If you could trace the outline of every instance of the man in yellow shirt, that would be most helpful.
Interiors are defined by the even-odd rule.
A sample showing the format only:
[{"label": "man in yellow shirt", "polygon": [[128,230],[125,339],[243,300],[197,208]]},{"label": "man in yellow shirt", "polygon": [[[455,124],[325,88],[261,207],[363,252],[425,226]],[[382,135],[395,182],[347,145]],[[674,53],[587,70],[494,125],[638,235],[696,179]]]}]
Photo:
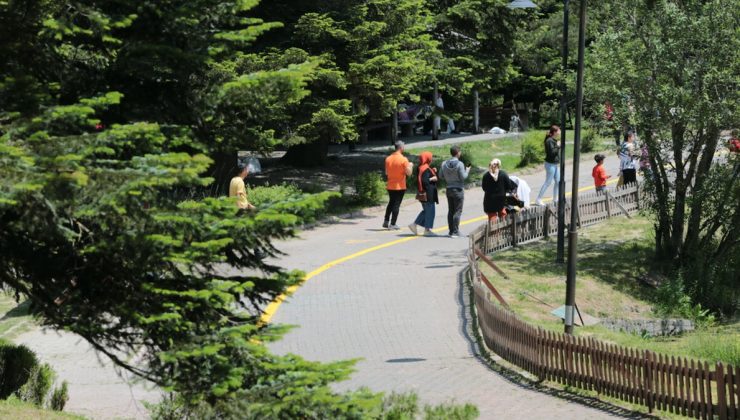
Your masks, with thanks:
[{"label": "man in yellow shirt", "polygon": [[240,173],[231,179],[229,187],[229,197],[236,197],[236,204],[239,209],[253,210],[256,207],[248,202],[246,189],[244,181],[249,173],[249,167],[246,165],[239,164]]},{"label": "man in yellow shirt", "polygon": [[385,161],[385,170],[387,178],[387,190],[389,194],[389,202],[387,206],[382,227],[395,230],[401,229],[396,224],[400,208],[406,189],[406,177],[411,175],[413,164],[403,155],[405,144],[401,141],[395,142],[395,152],[388,156]]}]

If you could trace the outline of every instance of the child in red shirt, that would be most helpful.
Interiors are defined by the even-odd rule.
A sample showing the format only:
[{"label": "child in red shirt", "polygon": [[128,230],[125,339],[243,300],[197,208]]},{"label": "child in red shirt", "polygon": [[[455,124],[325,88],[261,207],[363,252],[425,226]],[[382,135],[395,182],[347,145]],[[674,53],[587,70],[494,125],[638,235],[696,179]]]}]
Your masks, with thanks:
[{"label": "child in red shirt", "polygon": [[595,158],[596,164],[592,171],[592,176],[594,179],[595,184],[595,188],[597,192],[601,192],[606,189],[606,180],[612,176],[607,174],[603,166],[603,162],[606,157],[602,154],[596,154],[594,160]]}]

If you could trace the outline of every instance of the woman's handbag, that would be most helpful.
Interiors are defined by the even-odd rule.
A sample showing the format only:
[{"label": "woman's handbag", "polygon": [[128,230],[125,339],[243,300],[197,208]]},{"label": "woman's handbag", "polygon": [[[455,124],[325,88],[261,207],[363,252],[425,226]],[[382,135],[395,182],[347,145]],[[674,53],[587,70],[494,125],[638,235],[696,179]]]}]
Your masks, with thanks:
[{"label": "woman's handbag", "polygon": [[421,202],[427,202],[427,193],[425,192],[420,192],[416,194],[416,199]]}]

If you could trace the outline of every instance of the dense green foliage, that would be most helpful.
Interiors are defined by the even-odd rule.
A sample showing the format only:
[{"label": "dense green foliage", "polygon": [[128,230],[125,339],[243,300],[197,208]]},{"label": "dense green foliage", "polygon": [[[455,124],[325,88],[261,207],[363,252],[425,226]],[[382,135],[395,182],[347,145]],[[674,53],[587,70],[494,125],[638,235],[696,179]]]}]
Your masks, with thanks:
[{"label": "dense green foliage", "polygon": [[0,399],[6,399],[22,387],[29,379],[30,372],[38,363],[36,356],[32,351],[25,346],[17,346],[4,342],[0,342]]},{"label": "dense green foliage", "polygon": [[541,133],[537,132],[531,132],[526,134],[521,143],[521,150],[519,167],[523,167],[537,163],[544,162],[545,152],[544,139]]},{"label": "dense green foliage", "polygon": [[675,262],[683,283],[683,291],[695,302],[729,316],[740,308],[740,291],[737,281],[740,276],[739,243],[740,231],[740,180],[734,155],[727,162],[715,161],[721,131],[740,125],[738,77],[740,65],[737,17],[740,13],[740,5],[737,1],[724,0],[679,2],[670,0],[654,1],[633,0],[605,8],[603,23],[589,52],[589,95],[600,103],[611,101],[615,108],[615,120],[633,124],[648,149],[650,162],[654,175],[647,177],[651,200],[649,208],[656,222],[658,256]]},{"label": "dense green foliage", "polygon": [[357,175],[354,181],[355,183],[355,191],[358,202],[365,205],[375,205],[379,204],[386,194],[386,185],[379,173],[372,172]]},{"label": "dense green foliage", "polygon": [[[290,187],[251,192],[259,211],[240,212],[231,198],[201,197],[215,182],[206,172],[228,180],[234,149],[269,150],[279,143],[300,144],[300,137],[326,137],[334,141],[352,139],[349,102],[316,92],[344,88],[343,77],[326,58],[295,49],[250,52],[250,44],[266,30],[280,26],[247,16],[256,0],[200,0],[192,2],[122,1],[117,2],[33,0],[0,2],[0,51],[7,59],[0,68],[0,250],[0,286],[31,302],[31,311],[42,324],[76,333],[118,365],[176,394],[185,411],[204,406],[215,417],[371,417],[380,412],[380,396],[367,391],[342,395],[331,390],[329,383],[347,378],[353,362],[318,364],[292,356],[272,356],[264,343],[278,339],[286,328],[261,322],[265,305],[299,282],[302,275],[272,264],[280,254],[271,242],[292,236],[296,226],[316,216],[335,193],[299,194]],[[402,19],[418,17],[420,2],[409,2],[416,15],[397,9],[398,26],[388,29],[378,8],[366,10],[368,38],[381,43],[355,45],[364,62],[352,67],[371,95],[390,78],[394,61],[373,62],[372,50],[396,49],[393,60],[401,57],[401,44],[410,42]],[[40,368],[22,394],[34,399],[48,393],[49,371]],[[406,89],[397,82],[386,85],[388,99]],[[53,393],[53,406],[62,406],[66,392],[61,388]],[[293,119],[300,107],[309,107],[309,116]]]},{"label": "dense green foliage", "polygon": [[[289,395],[283,401],[270,401],[264,399],[264,395],[247,393],[241,394],[236,399],[222,402],[215,407],[203,404],[195,406],[186,404],[176,397],[168,396],[163,403],[156,406],[153,411],[153,420],[171,420],[187,418],[200,419],[218,419],[231,420],[250,418],[260,419],[264,418],[285,419],[305,418],[310,419],[327,419],[331,418],[352,419],[405,420],[419,419],[430,420],[471,420],[478,417],[478,409],[470,404],[459,405],[447,404],[420,407],[418,396],[412,393],[406,394],[393,393],[382,398],[366,389],[362,389],[340,397],[323,394],[311,395],[310,399],[296,399]],[[316,403],[326,399],[333,400],[334,404]]]},{"label": "dense green foliage", "polygon": [[0,341],[0,399],[6,399],[10,397],[15,397],[22,401],[30,403],[40,408],[47,407],[58,411],[62,411],[68,399],[66,381],[59,387],[53,387],[56,375],[51,367],[45,363],[40,363],[35,354],[25,346],[12,344]]},{"label": "dense green foliage", "polygon": [[[300,273],[288,272],[254,255],[277,256],[272,239],[289,237],[305,212],[315,213],[330,195],[305,196],[241,215],[231,200],[215,198],[180,201],[181,192],[206,187],[213,180],[202,176],[213,160],[197,151],[217,151],[237,138],[218,138],[232,124],[242,124],[245,119],[218,121],[226,103],[246,109],[259,101],[264,105],[285,106],[306,94],[302,87],[306,67],[290,65],[284,70],[231,73],[201,86],[195,80],[223,66],[233,70],[243,47],[266,27],[243,14],[254,2],[205,1],[184,3],[136,2],[77,2],[70,8],[62,2],[0,2],[3,35],[0,48],[9,59],[0,70],[3,94],[0,104],[0,225],[1,285],[30,300],[35,314],[43,324],[77,333],[120,366],[169,389],[182,393],[188,401],[213,401],[259,384],[272,375],[283,379],[303,374],[312,379],[296,389],[332,394],[325,385],[348,375],[349,363],[321,365],[274,357],[262,343],[279,337],[282,328],[259,323],[264,305],[299,281]],[[270,130],[261,130],[251,145],[270,144]],[[194,98],[218,100],[201,108]],[[194,94],[193,87],[209,88]]]}]

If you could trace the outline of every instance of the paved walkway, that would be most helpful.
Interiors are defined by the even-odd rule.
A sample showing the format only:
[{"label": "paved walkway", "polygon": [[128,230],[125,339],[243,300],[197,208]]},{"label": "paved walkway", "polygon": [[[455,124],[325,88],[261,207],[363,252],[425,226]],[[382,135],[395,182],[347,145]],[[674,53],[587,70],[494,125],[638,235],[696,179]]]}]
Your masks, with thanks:
[{"label": "paved walkway", "polygon": [[[425,402],[436,403],[445,401],[472,402],[479,407],[483,418],[604,418],[620,413],[592,401],[591,406],[579,404],[522,386],[492,371],[478,359],[476,348],[467,334],[466,301],[458,274],[465,263],[466,239],[410,237],[408,231],[392,232],[381,229],[382,215],[378,214],[326,225],[304,232],[301,238],[277,244],[288,255],[280,261],[280,266],[313,272],[312,278],[278,309],[273,322],[301,325],[271,347],[278,353],[294,352],[312,360],[330,361],[342,359],[363,358],[351,379],[336,386],[341,390],[367,386],[377,391],[416,391]],[[141,401],[156,401],[160,393],[142,383],[131,384],[117,375],[109,362],[101,360],[85,341],[71,334],[34,330],[13,340],[28,345],[56,370],[60,378],[70,383],[70,397],[67,410],[95,418],[140,418],[148,415]],[[482,192],[477,188],[466,192],[464,219],[473,220],[461,227],[464,234],[482,222],[474,220],[482,214]],[[417,203],[402,207],[399,224],[409,224],[420,209]],[[442,196],[435,224],[445,233],[447,203]],[[581,185],[590,186],[591,159],[587,157],[581,170]],[[524,176],[536,195],[544,176],[539,173]],[[615,174],[616,157],[607,157],[608,173]],[[457,137],[444,143],[460,143]]]},{"label": "paved walkway", "polygon": [[[404,141],[407,150],[454,144],[460,144],[479,141],[490,140],[495,140],[510,137],[515,137],[522,134],[496,134],[484,133],[482,134],[441,134],[439,140],[431,140],[429,135],[421,136],[402,137],[398,139]],[[373,141],[363,144],[354,144],[354,152],[384,152],[389,150],[392,146],[389,140],[384,140],[380,141]],[[343,145],[330,145],[330,153],[340,153],[349,149],[349,145],[341,144]],[[542,130],[543,134],[546,130]]]},{"label": "paved walkway", "polygon": [[[276,323],[300,325],[281,340],[270,346],[276,353],[297,353],[310,360],[329,361],[343,359],[362,358],[352,379],[337,385],[337,389],[344,390],[365,386],[377,391],[416,391],[425,402],[438,403],[446,401],[472,402],[480,408],[481,418],[576,419],[606,418],[631,414],[593,400],[581,404],[530,389],[494,372],[479,360],[476,348],[467,333],[466,297],[458,275],[466,262],[465,253],[467,239],[412,237],[407,229],[395,232],[380,229],[382,213],[344,221],[304,232],[301,239],[281,243],[278,247],[289,255],[280,261],[283,266],[305,270],[312,277],[278,308],[271,320]],[[466,192],[463,219],[470,221],[461,228],[463,235],[482,223],[482,191],[476,188]],[[420,209],[416,203],[402,207],[398,225],[404,226],[411,222]],[[434,222],[439,233],[446,234],[446,201],[443,196]],[[584,162],[580,178],[580,186],[592,187],[590,155]],[[544,174],[524,175],[535,195],[539,190]],[[617,157],[607,157],[608,173],[616,174]]]}]

